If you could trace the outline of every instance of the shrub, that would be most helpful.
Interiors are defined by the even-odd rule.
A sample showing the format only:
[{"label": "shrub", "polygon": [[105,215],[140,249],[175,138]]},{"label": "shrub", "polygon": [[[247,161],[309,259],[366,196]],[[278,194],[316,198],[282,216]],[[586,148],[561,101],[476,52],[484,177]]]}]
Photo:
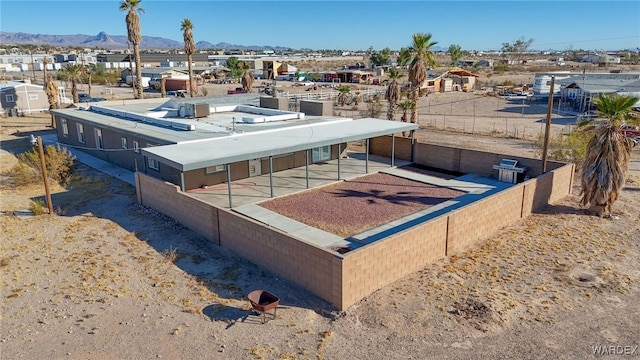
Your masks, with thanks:
[{"label": "shrub", "polygon": [[[579,130],[573,130],[568,135],[560,134],[554,137],[550,137],[548,148],[548,157],[549,159],[575,163],[576,164],[580,164],[584,161],[587,151],[587,147],[590,137],[587,133]],[[538,149],[536,152],[538,156],[542,155],[544,143],[544,135],[540,134],[536,142]]]},{"label": "shrub", "polygon": [[[12,177],[16,186],[23,186],[39,182],[42,178],[42,173],[38,149],[35,147],[28,151],[17,155],[18,164],[12,168],[9,175]],[[61,184],[65,183],[68,179],[74,162],[74,156],[64,148],[57,146],[56,147],[49,145],[44,148],[45,165],[47,170],[47,174],[49,179]]]},{"label": "shrub", "polygon": [[47,213],[47,209],[44,201],[40,199],[36,199],[30,203],[30,209],[33,213],[35,215],[42,215]]}]

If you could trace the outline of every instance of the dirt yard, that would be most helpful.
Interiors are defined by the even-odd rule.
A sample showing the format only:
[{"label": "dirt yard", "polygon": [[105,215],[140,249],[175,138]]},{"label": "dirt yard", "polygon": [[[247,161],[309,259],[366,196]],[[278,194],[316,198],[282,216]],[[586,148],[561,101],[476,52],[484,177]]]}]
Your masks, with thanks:
[{"label": "dirt yard", "polygon": [[[133,187],[78,164],[76,180],[68,188],[52,187],[56,216],[16,217],[14,211],[28,209],[32,200],[43,197],[42,186],[15,188],[5,176],[0,189],[0,271],[0,352],[2,359],[444,359],[571,359],[602,358],[602,352],[639,356],[640,308],[637,304],[640,260],[640,151],[635,149],[632,166],[636,172],[628,176],[627,184],[614,208],[615,219],[605,219],[587,215],[578,204],[578,184],[566,199],[509,227],[469,251],[442,260],[373,293],[341,314],[323,300],[205,240],[168,218],[137,204]],[[3,172],[15,164],[14,153],[29,148],[24,136],[47,128],[48,117],[2,119],[0,165]],[[423,131],[419,138],[509,153],[532,153],[533,146],[523,140]],[[263,325],[249,310],[246,293],[256,289],[267,289],[282,298],[277,318]]]}]

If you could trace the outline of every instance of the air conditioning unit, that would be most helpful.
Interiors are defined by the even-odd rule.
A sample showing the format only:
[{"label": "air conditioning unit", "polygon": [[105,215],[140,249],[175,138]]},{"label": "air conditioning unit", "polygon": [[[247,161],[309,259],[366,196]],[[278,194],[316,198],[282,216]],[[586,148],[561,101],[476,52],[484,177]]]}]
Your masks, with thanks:
[{"label": "air conditioning unit", "polygon": [[208,103],[192,104],[194,103],[185,103],[185,117],[195,118],[199,118],[206,117],[210,115],[210,107]]}]

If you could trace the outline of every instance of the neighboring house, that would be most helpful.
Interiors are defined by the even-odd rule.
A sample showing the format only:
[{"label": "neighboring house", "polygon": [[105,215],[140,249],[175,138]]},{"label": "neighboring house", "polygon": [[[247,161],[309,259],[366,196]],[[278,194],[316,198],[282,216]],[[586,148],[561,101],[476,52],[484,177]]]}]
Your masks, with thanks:
[{"label": "neighboring house", "polygon": [[[183,70],[170,67],[143,67],[141,69],[142,77],[145,78],[155,79],[168,78],[175,78],[188,79],[188,71]],[[129,67],[121,71],[121,80],[126,81],[128,76],[134,75]]]},{"label": "neighboring house", "polygon": [[13,116],[20,114],[28,114],[45,111],[49,109],[49,104],[47,96],[41,85],[34,85],[23,82],[10,81],[8,82],[0,82],[0,94],[1,114]]},{"label": "neighboring house", "polygon": [[[445,79],[452,79],[452,90],[457,91],[470,91],[475,89],[479,75],[463,69],[459,68],[452,68],[447,71],[445,75]],[[444,89],[443,92],[448,90]]]}]

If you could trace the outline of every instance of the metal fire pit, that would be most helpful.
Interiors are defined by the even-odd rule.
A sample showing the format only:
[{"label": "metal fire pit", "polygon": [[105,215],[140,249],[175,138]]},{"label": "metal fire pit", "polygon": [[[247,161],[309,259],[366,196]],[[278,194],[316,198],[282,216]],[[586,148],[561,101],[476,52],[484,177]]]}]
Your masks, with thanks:
[{"label": "metal fire pit", "polygon": [[253,309],[262,315],[262,323],[264,324],[266,321],[266,315],[267,311],[273,310],[273,319],[277,318],[276,317],[276,313],[277,307],[279,303],[279,298],[265,290],[254,290],[248,294],[248,298],[250,302]]}]

